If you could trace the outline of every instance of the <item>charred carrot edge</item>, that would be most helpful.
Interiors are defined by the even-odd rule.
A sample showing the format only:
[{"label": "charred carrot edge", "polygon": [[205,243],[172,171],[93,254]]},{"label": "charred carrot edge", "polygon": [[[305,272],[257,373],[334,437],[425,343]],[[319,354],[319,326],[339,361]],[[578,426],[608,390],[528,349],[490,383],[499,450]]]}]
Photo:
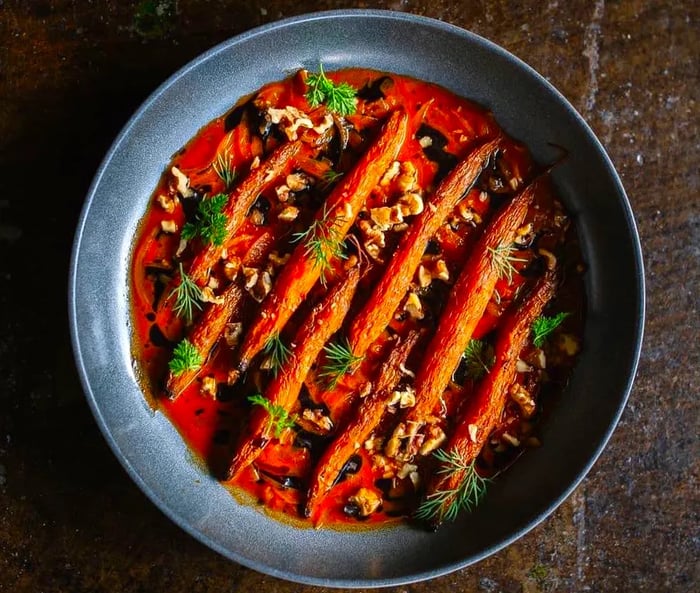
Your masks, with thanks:
[{"label": "charred carrot edge", "polygon": [[500,143],[500,137],[481,145],[473,150],[469,154],[442,182],[426,203],[424,209],[408,228],[367,303],[355,318],[349,330],[349,340],[352,351],[357,356],[362,356],[387,326],[401,300],[405,295],[414,273],[420,262],[428,241],[437,231],[459,201],[470,189]]},{"label": "charred carrot edge", "polygon": [[347,461],[379,424],[386,410],[387,402],[402,376],[401,367],[406,361],[420,335],[419,331],[412,331],[401,341],[394,345],[387,359],[380,368],[377,380],[371,393],[362,401],[353,418],[326,449],[316,465],[310,481],[305,512],[306,517],[313,517],[315,509],[332,487],[338,475]]},{"label": "charred carrot edge", "polygon": [[[243,291],[233,283],[222,293],[223,303],[219,304],[212,303],[197,321],[190,333],[189,338],[204,360],[208,357],[214,345],[224,331],[226,324],[238,307],[243,297]],[[193,369],[176,376],[169,372],[166,384],[166,390],[172,400],[176,399],[196,377],[201,369]],[[244,259],[244,263],[254,265],[260,262],[272,244],[273,238],[269,232],[265,232],[253,243]]]},{"label": "charred carrot edge", "polygon": [[[392,113],[374,144],[360,158],[352,171],[345,175],[328,197],[325,205],[316,215],[316,223],[322,226],[327,236],[331,236],[340,241],[344,239],[362,206],[391,163],[397,156],[406,136],[408,117],[402,109]],[[271,291],[263,302],[259,313],[247,332],[238,357],[237,370],[241,372],[246,370],[254,356],[260,352],[269,337],[281,329],[317,281],[322,271],[304,242],[300,242],[281,271]],[[333,255],[324,247],[328,259]]]},{"label": "charred carrot edge", "polygon": [[[208,306],[195,325],[189,336],[190,340],[204,360],[208,357],[214,345],[221,335],[228,321],[242,300],[243,292],[240,287],[233,283],[222,293],[223,303],[219,304],[213,303]],[[198,375],[200,369],[192,369],[176,375],[169,371],[166,386],[166,390],[172,400],[176,399]]]},{"label": "charred carrot edge", "polygon": [[433,411],[452,376],[479,320],[482,316],[490,299],[499,276],[499,272],[493,261],[493,251],[505,242],[510,242],[513,235],[524,219],[530,205],[533,201],[539,184],[536,180],[514,197],[511,202],[498,212],[480,239],[453,287],[439,321],[437,329],[427,349],[426,354],[416,376],[416,404],[405,417],[404,424],[424,421]]},{"label": "charred carrot edge", "polygon": [[[530,339],[531,327],[535,319],[540,316],[544,308],[554,295],[556,282],[554,272],[547,272],[538,282],[519,307],[508,315],[498,333],[495,346],[495,361],[494,365],[460,415],[456,429],[448,441],[446,448],[447,454],[454,454],[460,459],[460,463],[465,466],[471,463],[476,459],[491,433],[498,424],[507,401],[508,390],[516,378],[518,357]],[[429,483],[426,495],[437,492],[447,492],[452,489],[457,490],[465,475],[464,469],[455,471],[435,473]],[[445,508],[454,502],[448,495],[433,520],[434,525],[438,525],[444,515]]]},{"label": "charred carrot edge", "polygon": [[[348,271],[347,275],[335,285],[301,325],[294,338],[288,359],[267,388],[265,396],[270,403],[290,412],[295,403],[304,380],[327,340],[340,328],[349,308],[360,277],[359,266]],[[266,444],[265,431],[267,420],[267,411],[257,407],[252,410],[246,433],[230,465],[227,480],[233,480],[258,456]]]},{"label": "charred carrot edge", "polygon": [[[258,198],[259,194],[267,189],[284,171],[302,148],[302,143],[297,141],[284,144],[275,150],[267,160],[252,171],[231,194],[222,212],[227,218],[226,230],[227,236],[224,244],[233,236],[243,223],[248,212]],[[217,260],[221,251],[221,246],[210,244],[203,247],[194,257],[189,269],[189,277],[202,286],[206,278],[208,270]]]}]

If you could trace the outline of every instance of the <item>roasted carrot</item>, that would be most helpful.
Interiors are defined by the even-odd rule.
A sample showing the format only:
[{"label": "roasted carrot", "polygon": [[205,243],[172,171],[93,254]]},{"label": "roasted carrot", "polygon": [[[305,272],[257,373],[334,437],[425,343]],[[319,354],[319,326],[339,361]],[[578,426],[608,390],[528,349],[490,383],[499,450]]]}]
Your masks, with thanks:
[{"label": "roasted carrot", "polygon": [[[406,434],[414,434],[416,427],[423,423],[432,414],[452,376],[479,320],[482,316],[490,299],[501,271],[495,257],[496,250],[511,243],[515,232],[522,223],[535,196],[539,184],[536,180],[519,193],[497,213],[479,240],[461,272],[450,293],[436,330],[417,373],[415,382],[416,402],[397,429]],[[407,427],[411,427],[410,431],[406,432]]]},{"label": "roasted carrot", "polygon": [[355,318],[349,330],[349,340],[352,351],[357,356],[362,356],[386,327],[400,302],[404,297],[430,238],[434,235],[462,197],[467,193],[500,143],[500,137],[482,144],[473,150],[441,183],[437,189],[427,201],[425,207],[408,228],[367,303]]},{"label": "roasted carrot", "polygon": [[[265,397],[272,406],[290,413],[297,399],[304,380],[327,340],[340,328],[347,313],[360,277],[359,266],[350,269],[345,277],[339,280],[318,305],[314,307],[308,318],[301,324],[291,344],[289,357],[274,377],[265,392]],[[228,480],[233,480],[258,456],[268,441],[266,430],[269,420],[268,412],[260,407],[255,407],[251,413],[247,429],[229,469]]]},{"label": "roasted carrot", "polygon": [[[243,297],[243,291],[233,282],[221,295],[223,302],[210,304],[193,327],[188,338],[205,361],[216,342],[223,332],[227,323],[238,307]],[[252,243],[242,262],[247,265],[259,265],[266,256],[273,242],[273,236],[268,232],[264,232]],[[187,387],[199,373],[199,369],[191,369],[177,376],[169,372],[166,384],[166,389],[171,399],[176,399]]]},{"label": "roasted carrot", "polygon": [[[259,194],[268,188],[289,168],[292,161],[300,151],[302,147],[302,142],[298,141],[284,144],[274,151],[266,161],[252,171],[233,191],[222,211],[227,220],[226,227],[226,237],[224,244],[233,236],[243,223],[248,212],[258,198]],[[201,285],[205,283],[208,271],[216,262],[221,251],[221,247],[211,243],[204,246],[194,257],[189,269],[189,276],[195,282]]]},{"label": "roasted carrot", "polygon": [[[203,360],[207,359],[212,349],[223,332],[229,320],[243,298],[243,290],[233,282],[225,290],[222,294],[223,302],[210,304],[198,320],[188,337],[189,341],[193,344],[201,356]],[[176,399],[198,375],[200,369],[192,369],[176,375],[169,371],[166,386],[166,390],[171,399]]]},{"label": "roasted carrot", "polygon": [[461,505],[459,492],[469,470],[492,432],[497,426],[506,404],[509,390],[516,378],[519,355],[531,339],[531,327],[555,293],[555,274],[550,271],[541,278],[522,302],[512,312],[507,314],[497,335],[495,346],[495,363],[460,414],[456,427],[445,449],[447,458],[457,460],[433,474],[427,490],[426,501],[435,501],[427,518],[436,526],[447,516],[454,516]]},{"label": "roasted carrot", "polygon": [[372,387],[371,393],[362,400],[351,421],[339,431],[334,441],[329,445],[316,465],[310,481],[305,510],[306,517],[313,517],[315,509],[334,484],[345,463],[378,426],[385,412],[393,391],[403,375],[401,369],[421,334],[417,331],[412,331],[404,339],[393,345],[387,358],[380,368],[377,378]]},{"label": "roasted carrot", "polygon": [[238,356],[237,371],[242,372],[246,370],[254,356],[259,353],[270,336],[279,331],[306,296],[324,271],[322,263],[333,259],[333,247],[330,242],[337,245],[343,241],[365,201],[391,163],[397,156],[406,136],[408,118],[404,111],[397,110],[390,116],[373,145],[361,156],[353,169],[337,184],[316,216],[314,224],[318,235],[318,250],[311,250],[307,241],[300,241],[278,277],[271,291],[263,302],[259,313],[247,332]]}]

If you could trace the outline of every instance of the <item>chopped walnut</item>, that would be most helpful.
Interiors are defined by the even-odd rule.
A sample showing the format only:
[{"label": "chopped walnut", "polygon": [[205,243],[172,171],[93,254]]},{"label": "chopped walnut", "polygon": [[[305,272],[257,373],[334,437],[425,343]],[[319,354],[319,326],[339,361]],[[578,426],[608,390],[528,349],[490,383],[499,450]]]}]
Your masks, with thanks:
[{"label": "chopped walnut", "polygon": [[291,257],[291,253],[288,253],[282,256],[281,257],[277,251],[273,251],[268,255],[268,260],[272,263],[274,267],[280,267],[286,264],[290,257]]},{"label": "chopped walnut", "polygon": [[412,472],[416,472],[418,469],[417,465],[406,462],[402,466],[396,476],[400,479],[404,479],[409,476]]},{"label": "chopped walnut", "polygon": [[205,376],[202,380],[200,390],[200,394],[214,398],[215,398],[217,393],[217,382],[214,376]]},{"label": "chopped walnut", "polygon": [[392,163],[382,177],[380,181],[380,186],[387,187],[400,172],[400,165],[399,161],[393,161]]},{"label": "chopped walnut", "polygon": [[478,427],[476,424],[470,423],[472,424],[468,424],[468,432],[470,440],[474,443],[478,442],[477,441],[478,431]]},{"label": "chopped walnut", "polygon": [[420,299],[416,293],[410,292],[408,296],[404,305],[404,309],[412,318],[417,319],[423,319],[424,315]]},{"label": "chopped walnut", "polygon": [[391,228],[392,224],[391,219],[391,208],[386,206],[382,207],[378,207],[370,209],[370,218],[375,224],[378,229],[382,231],[385,231]]},{"label": "chopped walnut", "polygon": [[521,246],[527,246],[531,244],[534,237],[533,232],[534,226],[531,222],[521,226],[516,231],[514,242]]},{"label": "chopped walnut", "polygon": [[280,128],[285,134],[289,140],[293,141],[298,139],[298,132],[299,128],[313,129],[314,125],[310,118],[302,111],[291,106],[288,106],[282,109],[268,108],[266,115],[272,124],[279,124]]},{"label": "chopped walnut", "polygon": [[224,262],[224,274],[228,280],[232,281],[236,278],[241,265],[241,261],[240,258],[234,256]]},{"label": "chopped walnut", "polygon": [[400,198],[397,204],[403,217],[416,215],[422,212],[424,208],[424,204],[422,196],[418,193],[414,191],[403,194]]},{"label": "chopped walnut", "polygon": [[290,200],[291,196],[291,191],[289,185],[283,184],[275,188],[275,190],[277,197],[280,202],[285,203]]},{"label": "chopped walnut", "polygon": [[162,220],[160,225],[163,232],[170,234],[177,232],[178,228],[177,224],[172,220]]},{"label": "chopped walnut", "polygon": [[357,507],[359,516],[366,517],[375,512],[382,505],[382,500],[379,494],[374,490],[363,487],[362,486],[356,493],[348,498],[349,503]]},{"label": "chopped walnut", "polygon": [[322,134],[332,127],[333,123],[333,118],[330,114],[326,113],[322,122],[312,128],[318,135]]},{"label": "chopped walnut", "polygon": [[446,439],[446,435],[440,427],[435,425],[429,425],[425,431],[425,439],[419,450],[420,455],[425,456],[439,448]]},{"label": "chopped walnut", "polygon": [[287,206],[278,214],[278,219],[286,222],[290,222],[294,220],[298,217],[299,213],[299,209],[294,206]]},{"label": "chopped walnut", "polygon": [[309,180],[307,176],[303,174],[299,173],[295,173],[287,175],[286,180],[286,184],[290,190],[296,192],[301,191],[305,189],[309,186]]},{"label": "chopped walnut", "polygon": [[304,429],[315,434],[319,434],[323,435],[328,434],[333,430],[334,425],[331,418],[323,412],[323,410],[315,408],[305,408],[300,416],[297,420],[297,423]]},{"label": "chopped walnut", "polygon": [[553,270],[556,268],[557,262],[556,256],[550,251],[543,248],[538,249],[538,254],[543,257],[544,257],[547,263],[547,270]]},{"label": "chopped walnut", "polygon": [[509,394],[511,398],[519,407],[524,418],[531,418],[535,411],[536,405],[534,400],[524,386],[517,383],[514,383],[509,390]]},{"label": "chopped walnut", "polygon": [[184,198],[189,198],[194,196],[194,192],[189,186],[189,178],[176,167],[174,165],[171,169],[171,174],[175,177],[176,185],[176,189],[179,194]]},{"label": "chopped walnut", "polygon": [[520,441],[514,436],[507,432],[502,433],[502,439],[514,447],[519,447],[520,445]]},{"label": "chopped walnut", "polygon": [[159,194],[156,200],[157,202],[165,212],[171,214],[173,213],[178,202],[177,197],[171,197],[165,194]]},{"label": "chopped walnut", "polygon": [[377,451],[381,449],[384,440],[379,437],[374,436],[367,439],[363,444],[364,449],[368,451]]},{"label": "chopped walnut", "polygon": [[213,291],[211,287],[206,286],[201,289],[201,301],[210,303],[215,304],[223,304],[225,299],[221,296],[216,296]]},{"label": "chopped walnut", "polygon": [[431,137],[426,135],[420,138],[419,143],[422,148],[426,148],[432,146],[433,142],[433,141]]},{"label": "chopped walnut", "polygon": [[260,210],[256,208],[251,210],[250,219],[251,223],[257,226],[261,226],[265,224],[265,217],[264,213]]},{"label": "chopped walnut", "polygon": [[400,173],[396,181],[398,189],[402,192],[405,193],[414,189],[417,185],[417,170],[414,164],[410,161],[403,161],[400,166]]},{"label": "chopped walnut", "polygon": [[393,391],[390,399],[387,405],[392,406],[398,405],[401,408],[407,408],[415,406],[416,398],[415,390],[412,387],[408,386],[403,389],[398,389]]},{"label": "chopped walnut", "polygon": [[244,286],[246,290],[251,290],[255,286],[258,281],[259,274],[259,270],[257,268],[245,267],[245,265],[242,269],[245,281]]},{"label": "chopped walnut", "polygon": [[573,356],[577,354],[580,348],[578,339],[574,335],[566,333],[562,333],[557,336],[556,343],[557,348],[562,352],[569,356]]}]

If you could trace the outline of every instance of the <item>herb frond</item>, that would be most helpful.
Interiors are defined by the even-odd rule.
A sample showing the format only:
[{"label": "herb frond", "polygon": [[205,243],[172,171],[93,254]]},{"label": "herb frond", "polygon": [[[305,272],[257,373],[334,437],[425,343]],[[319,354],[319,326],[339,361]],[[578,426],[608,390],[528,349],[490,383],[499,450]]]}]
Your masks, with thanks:
[{"label": "herb frond", "polygon": [[336,181],[345,174],[342,172],[337,172],[332,169],[330,169],[324,173],[319,184],[322,189],[326,189],[336,182]]},{"label": "herb frond", "polygon": [[467,376],[472,379],[477,380],[481,378],[489,372],[495,361],[493,347],[485,341],[475,339],[471,339],[468,344],[463,353]]},{"label": "herb frond", "polygon": [[182,228],[181,238],[189,240],[197,236],[201,237],[202,241],[206,244],[222,245],[226,239],[227,233],[226,227],[227,223],[227,219],[222,211],[228,200],[228,196],[222,193],[211,197],[202,199],[199,204],[194,222],[187,222]]},{"label": "herb frond", "polygon": [[571,314],[567,312],[561,312],[552,317],[542,316],[538,317],[533,323],[532,326],[533,344],[539,348],[543,345],[546,338]]},{"label": "herb frond", "polygon": [[457,474],[462,474],[460,483],[455,489],[439,490],[426,496],[418,508],[414,516],[420,520],[454,521],[461,511],[472,511],[482,501],[489,479],[480,476],[476,468],[476,461],[465,462],[457,451],[447,452],[440,448],[432,454],[442,464],[437,473],[450,475]]},{"label": "herb frond", "polygon": [[356,110],[357,100],[356,96],[357,92],[352,86],[344,82],[336,84],[326,77],[322,64],[319,64],[319,72],[315,74],[309,74],[306,83],[307,88],[306,99],[311,107],[316,107],[321,104],[325,104],[329,110],[336,113],[341,116],[352,115]]},{"label": "herb frond", "polygon": [[263,349],[264,353],[268,356],[269,363],[269,367],[273,374],[273,376],[276,376],[280,368],[286,363],[291,353],[289,349],[282,341],[278,333],[275,333],[268,338]]},{"label": "herb frond", "polygon": [[226,190],[230,189],[236,178],[236,170],[232,163],[231,158],[227,150],[223,150],[225,151],[217,153],[216,158],[212,164],[214,170],[224,183],[224,186]]},{"label": "herb frond", "polygon": [[326,355],[326,363],[322,366],[318,376],[327,382],[326,387],[329,389],[334,389],[341,377],[348,373],[352,373],[364,359],[364,356],[357,356],[353,354],[347,339],[340,342],[332,342],[323,348]]},{"label": "herb frond", "polygon": [[169,297],[175,296],[175,302],[173,310],[177,316],[183,318],[187,324],[192,323],[194,306],[201,311],[200,301],[202,300],[202,292],[198,285],[184,272],[182,263],[179,262],[180,284],[171,291]]},{"label": "herb frond", "polygon": [[344,222],[344,218],[338,216],[330,218],[325,205],[321,219],[314,220],[306,230],[292,235],[292,242],[303,242],[306,248],[306,255],[312,258],[315,266],[320,267],[320,281],[325,287],[326,279],[326,274],[331,268],[331,262],[332,258],[347,259],[343,239],[334,224]]},{"label": "herb frond", "polygon": [[517,257],[513,254],[518,248],[506,243],[503,243],[494,248],[487,246],[487,250],[491,256],[491,264],[497,271],[500,278],[507,278],[509,284],[512,283],[513,275],[517,271],[514,265],[517,262],[526,262],[527,259]]},{"label": "herb frond", "polygon": [[168,364],[168,366],[173,375],[178,376],[187,371],[198,369],[203,364],[203,360],[202,356],[194,345],[185,337],[175,348],[172,357]]},{"label": "herb frond", "polygon": [[255,405],[259,405],[264,408],[268,415],[268,423],[265,432],[273,431],[275,438],[279,438],[284,430],[295,426],[296,419],[296,415],[291,415],[281,406],[272,403],[259,393],[248,397],[248,401]]}]

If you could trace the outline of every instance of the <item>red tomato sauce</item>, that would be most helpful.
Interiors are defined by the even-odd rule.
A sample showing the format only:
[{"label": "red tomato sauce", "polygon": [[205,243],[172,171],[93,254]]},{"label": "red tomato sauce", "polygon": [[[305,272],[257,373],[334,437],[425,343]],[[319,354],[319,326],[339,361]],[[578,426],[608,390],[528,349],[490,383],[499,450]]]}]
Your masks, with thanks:
[{"label": "red tomato sauce", "polygon": [[[190,329],[172,309],[179,264],[187,271],[196,241],[179,254],[181,228],[193,219],[185,206],[190,201],[230,192],[215,165],[223,153],[239,184],[285,139],[269,122],[269,107],[281,109],[291,106],[318,122],[326,110],[309,106],[303,76],[299,75],[264,87],[223,116],[209,123],[172,159],[141,222],[132,253],[131,302],[133,325],[133,357],[138,361],[143,387],[153,404],[170,418],[194,453],[215,476],[223,478],[245,428],[251,405],[246,397],[263,392],[269,377],[264,371],[249,372],[243,384],[227,385],[235,351],[221,338],[196,379],[174,400],[165,394],[165,379],[174,346]],[[483,139],[502,133],[490,112],[435,85],[405,77],[360,69],[352,69],[327,74],[335,82],[346,82],[359,91],[356,112],[341,121],[336,116],[332,126],[345,128],[347,147],[333,163],[323,152],[298,159],[286,173],[301,172],[314,179],[310,192],[323,196],[324,175],[331,169],[342,176],[371,142],[388,113],[400,106],[411,116],[410,132],[396,161],[412,163],[425,201],[443,177]],[[456,212],[426,246],[425,262],[443,260],[451,279],[435,289],[432,318],[419,321],[399,310],[387,330],[400,337],[418,326],[429,336],[438,320],[441,298],[445,297],[479,236],[501,204],[537,174],[538,168],[523,145],[505,136],[496,163],[489,165],[490,174],[470,189],[457,207],[471,218],[467,221]],[[411,514],[418,498],[409,479],[377,463],[377,452],[360,445],[341,478],[322,503],[318,521],[328,525],[383,524]],[[269,441],[257,458],[229,487],[245,491],[269,510],[299,519],[309,476],[330,435],[313,435],[294,428]],[[274,256],[282,257],[295,246],[290,237],[290,224],[276,217],[284,207],[276,190],[267,188],[258,199],[260,216],[253,212],[238,231],[221,246],[226,255],[212,272],[218,283],[214,293],[227,282],[223,266],[234,259],[249,260],[251,268]],[[352,396],[377,369],[391,345],[386,331],[354,373],[344,376],[335,390],[326,390],[309,379],[300,396],[323,408],[336,426],[352,414],[356,406]],[[481,458],[487,472],[496,473],[516,457],[532,434],[535,419],[524,421],[518,406],[510,401]],[[511,278],[502,277],[472,338],[487,339],[507,308],[531,282],[527,272],[537,255],[532,249],[521,249],[512,264]],[[546,230],[537,238],[540,251],[561,251],[563,244],[576,245],[572,229],[550,230],[552,220],[566,215],[550,187],[540,191],[524,222]],[[356,311],[371,291],[400,237],[387,233],[384,255],[364,275],[351,310]],[[455,414],[476,384],[457,370],[443,398],[446,418]],[[362,518],[347,512],[348,500],[363,486],[382,493],[381,509]],[[567,332],[578,334],[582,294],[580,280],[570,280],[558,299],[573,312]],[[327,291],[319,282],[279,335],[288,340],[315,302]],[[365,212],[392,203],[396,195],[392,185],[374,190],[365,204]],[[561,383],[573,364],[573,354],[560,354],[551,376]],[[238,317],[243,324],[257,313],[258,302],[246,292]],[[300,228],[311,219],[316,202],[306,204],[297,197],[300,213],[291,227]],[[187,178],[195,198],[180,196],[173,166]],[[202,376],[216,380],[216,394],[202,393]],[[427,337],[410,356],[409,368],[417,368]],[[386,431],[399,412],[391,412],[376,432]],[[507,432],[522,444],[511,447],[499,437]],[[160,195],[175,203],[170,211],[159,202]],[[260,250],[256,261],[250,254],[255,245]],[[264,126],[272,127],[273,133],[261,133]],[[333,263],[337,272],[344,262]],[[302,136],[313,132],[300,128]],[[510,180],[516,187],[503,187]],[[178,231],[167,230],[172,223]],[[234,282],[243,282],[239,273]]]}]

